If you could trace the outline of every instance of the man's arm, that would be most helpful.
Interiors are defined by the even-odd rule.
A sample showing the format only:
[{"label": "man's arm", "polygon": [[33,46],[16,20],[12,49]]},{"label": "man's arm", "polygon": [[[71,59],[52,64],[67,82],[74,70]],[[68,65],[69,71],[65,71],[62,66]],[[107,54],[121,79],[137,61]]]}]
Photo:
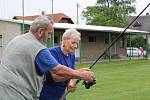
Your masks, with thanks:
[{"label": "man's arm", "polygon": [[72,69],[60,64],[57,65],[57,66],[50,70],[52,71],[49,71],[57,75],[64,77],[68,80],[69,79],[81,79],[87,81],[92,81],[94,79],[94,75],[93,72],[84,70],[76,70]]},{"label": "man's arm", "polygon": [[56,74],[54,74],[54,72],[50,70],[50,71],[52,77],[55,82],[62,82],[70,79],[71,78],[61,76]]},{"label": "man's arm", "polygon": [[[64,77],[56,74],[55,75],[53,71],[49,70],[54,81],[57,82],[62,82],[67,80],[71,80],[70,79],[69,77]],[[82,71],[86,70],[84,71],[90,71],[90,69],[88,68],[82,68],[78,70],[84,70]]]},{"label": "man's arm", "polygon": [[58,63],[50,53],[48,49],[44,49],[42,50],[38,53],[38,54],[35,59],[35,63],[36,69],[39,74],[42,74],[48,71],[49,69],[49,71],[51,70],[54,74],[64,77],[68,79],[82,79],[88,81],[92,81],[94,78],[94,76],[92,72],[91,71],[79,70],[74,70]]}]

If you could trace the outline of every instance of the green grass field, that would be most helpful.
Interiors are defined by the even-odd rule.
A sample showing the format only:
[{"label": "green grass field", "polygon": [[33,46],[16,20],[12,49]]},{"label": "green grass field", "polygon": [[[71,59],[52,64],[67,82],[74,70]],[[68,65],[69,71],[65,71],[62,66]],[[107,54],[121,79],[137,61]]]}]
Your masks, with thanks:
[{"label": "green grass field", "polygon": [[[68,94],[67,99],[70,100],[150,100],[150,60],[129,60],[127,61],[120,61],[108,62],[104,62],[96,64],[93,68],[94,74],[95,72],[97,82],[95,86],[94,86],[89,89],[85,89],[81,82],[77,85],[77,89],[75,93],[72,93]],[[78,68],[85,66],[89,66],[92,64],[81,64],[77,65],[79,66]]]}]

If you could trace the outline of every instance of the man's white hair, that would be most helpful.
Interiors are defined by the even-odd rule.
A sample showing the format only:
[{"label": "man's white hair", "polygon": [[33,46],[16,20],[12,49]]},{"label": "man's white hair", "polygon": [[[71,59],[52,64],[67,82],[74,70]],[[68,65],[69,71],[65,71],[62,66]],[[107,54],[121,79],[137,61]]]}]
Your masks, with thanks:
[{"label": "man's white hair", "polygon": [[69,28],[71,29],[67,29],[64,33],[62,37],[63,38],[71,38],[73,34],[77,36],[80,41],[80,38],[81,34],[74,28]]}]

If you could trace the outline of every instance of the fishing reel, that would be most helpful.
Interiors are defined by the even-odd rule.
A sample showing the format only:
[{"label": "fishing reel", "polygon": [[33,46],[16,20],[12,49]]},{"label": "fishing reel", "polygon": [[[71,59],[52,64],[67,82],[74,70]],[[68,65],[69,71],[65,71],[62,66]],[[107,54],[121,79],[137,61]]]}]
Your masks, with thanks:
[{"label": "fishing reel", "polygon": [[85,85],[85,88],[88,89],[92,86],[96,84],[96,80],[95,79],[92,81],[83,81],[82,85]]}]

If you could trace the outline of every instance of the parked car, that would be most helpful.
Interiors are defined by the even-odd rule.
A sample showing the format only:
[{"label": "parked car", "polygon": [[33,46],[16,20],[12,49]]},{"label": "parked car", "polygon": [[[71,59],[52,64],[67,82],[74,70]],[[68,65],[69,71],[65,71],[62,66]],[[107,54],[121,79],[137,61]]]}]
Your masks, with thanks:
[{"label": "parked car", "polygon": [[127,56],[130,57],[139,57],[141,55],[141,51],[137,48],[133,47],[131,48],[127,48]]},{"label": "parked car", "polygon": [[147,55],[147,53],[144,49],[143,56],[146,57]]}]

